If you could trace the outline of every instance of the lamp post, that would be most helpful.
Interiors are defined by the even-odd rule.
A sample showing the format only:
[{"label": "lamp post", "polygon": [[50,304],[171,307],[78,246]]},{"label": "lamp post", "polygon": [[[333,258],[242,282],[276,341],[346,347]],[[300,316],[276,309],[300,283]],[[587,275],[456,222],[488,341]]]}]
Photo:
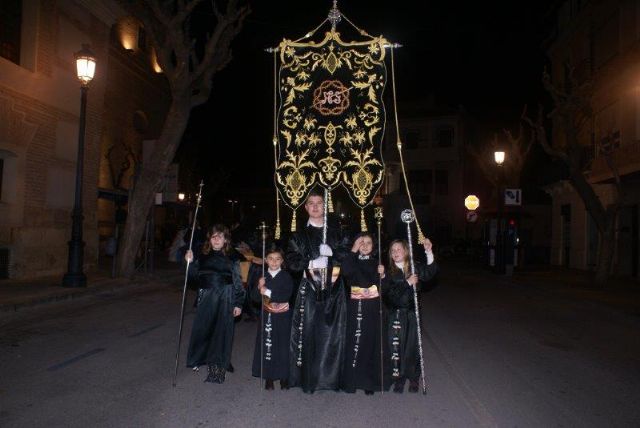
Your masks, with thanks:
[{"label": "lamp post", "polygon": [[229,199],[228,202],[229,203],[231,204],[231,220],[232,224],[234,220],[234,208],[236,203],[237,205],[238,201],[236,200]]},{"label": "lamp post", "polygon": [[495,261],[495,272],[499,274],[505,274],[504,246],[502,220],[503,202],[502,187],[502,175],[503,177],[502,168],[506,156],[504,151],[494,151],[494,159],[499,171],[497,179],[497,213],[496,236]]},{"label": "lamp post", "polygon": [[75,54],[77,76],[81,83],[81,99],[77,156],[74,206],[72,214],[72,234],[69,243],[68,268],[63,278],[62,285],[66,287],[86,287],[86,276],[83,271],[83,252],[84,248],[83,235],[83,219],[82,198],[84,143],[86,119],[86,110],[88,87],[89,82],[93,79],[96,66],[96,58],[87,45],[83,44],[82,49]]}]

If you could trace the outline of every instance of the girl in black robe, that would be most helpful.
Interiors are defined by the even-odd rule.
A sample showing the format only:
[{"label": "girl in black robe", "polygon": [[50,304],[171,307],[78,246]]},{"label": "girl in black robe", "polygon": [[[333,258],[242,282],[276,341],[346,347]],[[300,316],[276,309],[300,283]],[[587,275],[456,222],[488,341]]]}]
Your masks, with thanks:
[{"label": "girl in black robe", "polygon": [[389,269],[383,280],[383,296],[389,308],[388,342],[391,355],[391,374],[394,381],[394,392],[402,393],[407,378],[410,384],[408,392],[418,392],[421,372],[414,300],[414,287],[421,288],[421,284],[431,279],[437,272],[437,266],[434,261],[431,242],[425,238],[424,247],[427,259],[427,264],[415,262],[415,274],[411,275],[408,245],[405,240],[396,240],[391,243],[389,254]]},{"label": "girl in black robe", "polygon": [[368,233],[363,233],[355,240],[350,254],[343,260],[341,272],[347,288],[348,301],[347,306],[347,319],[345,357],[342,382],[344,391],[352,393],[359,389],[363,389],[367,395],[372,395],[376,391],[381,391],[381,356],[380,313],[381,305],[378,287],[380,276],[384,271],[383,266],[379,266],[377,258],[372,257],[373,247],[373,236]]},{"label": "girl in black robe", "polygon": [[[189,275],[196,279],[198,284],[197,310],[193,324],[187,358],[187,366],[195,369],[202,365],[208,365],[208,375],[204,382],[224,383],[226,371],[229,366],[234,332],[234,317],[240,316],[245,294],[240,274],[239,257],[232,252],[229,230],[224,225],[215,225],[210,229],[201,254],[189,267]],[[185,256],[186,261],[193,261],[193,253],[189,250]]]},{"label": "girl in black robe", "polygon": [[270,390],[274,389],[274,381],[279,379],[281,389],[288,389],[289,369],[289,346],[291,327],[291,310],[288,303],[293,290],[293,280],[288,272],[281,270],[284,256],[281,250],[273,249],[266,254],[266,262],[268,266],[268,271],[265,277],[259,279],[256,295],[258,302],[262,299],[262,313],[256,337],[252,370],[253,377],[261,377],[261,353],[262,355],[262,376],[265,380],[265,389]]}]

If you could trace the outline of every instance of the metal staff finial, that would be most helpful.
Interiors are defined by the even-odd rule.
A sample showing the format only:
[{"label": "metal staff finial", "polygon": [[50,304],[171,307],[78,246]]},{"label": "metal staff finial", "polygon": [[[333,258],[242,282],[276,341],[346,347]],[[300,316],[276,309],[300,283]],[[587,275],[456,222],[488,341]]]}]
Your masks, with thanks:
[{"label": "metal staff finial", "polygon": [[[424,362],[422,342],[421,327],[419,305],[417,293],[417,287],[413,286],[414,301],[418,343],[420,362],[423,394],[426,394],[426,382],[424,366]],[[402,211],[401,216],[402,221],[407,224],[407,236],[409,251],[411,274],[415,275],[415,266],[413,256],[413,249],[411,231],[411,223],[415,221],[415,216],[412,210],[407,209]]]},{"label": "metal staff finial", "polygon": [[334,31],[335,31],[337,24],[341,21],[342,17],[341,12],[338,10],[337,5],[337,0],[333,0],[333,6],[328,15],[328,20],[331,24],[333,32]]}]

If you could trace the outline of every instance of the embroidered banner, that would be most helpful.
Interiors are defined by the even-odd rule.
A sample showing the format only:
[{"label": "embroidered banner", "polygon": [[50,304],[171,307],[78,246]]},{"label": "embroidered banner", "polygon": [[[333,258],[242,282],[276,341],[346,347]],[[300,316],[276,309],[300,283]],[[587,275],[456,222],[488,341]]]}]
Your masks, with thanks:
[{"label": "embroidered banner", "polygon": [[280,102],[278,116],[278,164],[275,179],[279,192],[286,204],[294,209],[304,202],[309,191],[317,184],[330,190],[340,186],[345,187],[353,201],[362,208],[371,202],[383,179],[384,167],[381,151],[385,122],[385,111],[382,96],[386,82],[385,51],[386,40],[380,37],[361,42],[343,42],[337,32],[329,31],[322,42],[297,43],[284,39],[280,45],[280,62],[279,82]]}]

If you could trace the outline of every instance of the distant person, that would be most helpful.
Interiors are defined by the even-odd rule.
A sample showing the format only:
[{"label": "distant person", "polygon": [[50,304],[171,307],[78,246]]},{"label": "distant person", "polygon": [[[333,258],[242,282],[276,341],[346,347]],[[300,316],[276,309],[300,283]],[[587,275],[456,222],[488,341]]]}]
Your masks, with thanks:
[{"label": "distant person", "polygon": [[419,289],[423,283],[433,278],[438,269],[434,259],[431,240],[425,238],[424,247],[427,263],[415,262],[415,274],[411,274],[408,243],[403,240],[392,240],[389,251],[389,265],[383,281],[383,297],[387,303],[389,311],[388,340],[391,356],[391,377],[394,382],[393,391],[397,393],[403,393],[405,382],[409,379],[409,392],[416,393],[419,389],[419,379],[421,374],[418,342],[417,323],[415,314],[414,293],[414,288]]},{"label": "distant person", "polygon": [[292,278],[288,272],[282,270],[284,255],[280,249],[270,249],[266,255],[267,273],[259,279],[257,289],[252,298],[262,304],[263,309],[257,331],[252,370],[253,376],[260,377],[262,368],[262,376],[265,380],[265,389],[274,390],[274,381],[279,381],[282,389],[288,389],[289,369],[289,352],[291,324],[291,312],[289,301],[294,286]]},{"label": "distant person", "polygon": [[193,252],[188,249],[184,260],[191,262],[188,274],[197,280],[198,287],[197,310],[194,321],[187,356],[187,366],[196,369],[200,366],[207,365],[208,375],[204,382],[224,383],[226,371],[231,368],[230,361],[234,332],[234,317],[240,316],[245,294],[240,275],[239,255],[231,249],[231,237],[228,229],[222,225],[213,225],[207,234],[207,240],[203,246],[201,255],[194,260]]}]

